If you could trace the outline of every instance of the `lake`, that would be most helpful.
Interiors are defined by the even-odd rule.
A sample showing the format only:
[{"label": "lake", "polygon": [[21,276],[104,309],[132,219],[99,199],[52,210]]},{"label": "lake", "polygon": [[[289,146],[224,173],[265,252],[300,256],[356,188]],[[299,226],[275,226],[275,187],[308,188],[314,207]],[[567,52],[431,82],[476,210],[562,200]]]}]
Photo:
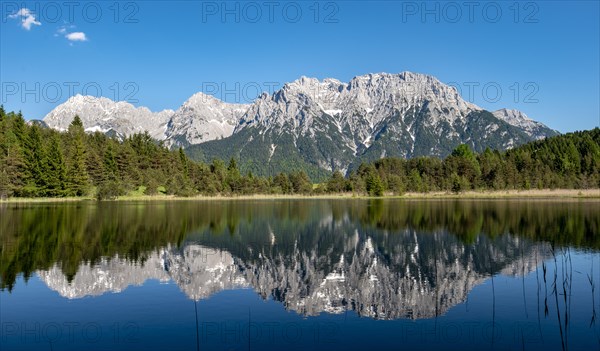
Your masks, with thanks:
[{"label": "lake", "polygon": [[600,348],[600,214],[600,202],[593,200],[460,200],[342,199],[274,200],[34,203],[28,204],[0,203],[0,313],[2,350],[283,350],[362,350],[370,348],[459,350],[506,349],[545,350],[596,350]]}]

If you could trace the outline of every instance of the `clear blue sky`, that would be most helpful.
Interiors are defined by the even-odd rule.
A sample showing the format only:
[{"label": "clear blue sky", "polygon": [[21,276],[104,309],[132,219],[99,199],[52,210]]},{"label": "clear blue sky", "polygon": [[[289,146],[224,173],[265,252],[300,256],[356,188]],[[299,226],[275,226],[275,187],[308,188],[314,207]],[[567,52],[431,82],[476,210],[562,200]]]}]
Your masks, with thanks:
[{"label": "clear blue sky", "polygon": [[113,99],[128,100],[155,110],[177,107],[195,92],[204,90],[228,101],[245,101],[254,97],[259,89],[268,90],[304,75],[320,78],[333,77],[346,82],[357,75],[375,72],[397,73],[405,70],[434,75],[442,81],[459,86],[465,98],[487,109],[516,108],[562,132],[592,128],[600,124],[600,9],[598,1],[477,2],[394,1],[368,2],[352,1],[296,2],[268,1],[243,2],[201,1],[176,1],[106,2],[14,2],[2,0],[1,4],[0,73],[2,102],[7,110],[22,110],[27,119],[40,118],[74,93],[100,94]]}]

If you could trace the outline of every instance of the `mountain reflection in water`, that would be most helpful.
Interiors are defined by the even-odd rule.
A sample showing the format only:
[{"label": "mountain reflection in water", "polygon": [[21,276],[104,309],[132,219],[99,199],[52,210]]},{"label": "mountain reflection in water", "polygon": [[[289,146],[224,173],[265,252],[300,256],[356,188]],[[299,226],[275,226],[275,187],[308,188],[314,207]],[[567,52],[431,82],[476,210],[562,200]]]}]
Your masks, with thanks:
[{"label": "mountain reflection in water", "polygon": [[66,298],[73,299],[122,291],[133,285],[142,285],[150,279],[174,283],[192,300],[206,299],[220,291],[241,288],[252,288],[263,298],[271,298],[283,304],[285,308],[305,316],[315,316],[324,312],[337,314],[353,309],[358,315],[377,319],[430,318],[442,315],[458,304],[464,302],[472,289],[496,274],[521,276],[535,270],[543,261],[553,257],[554,249],[567,246],[596,251],[600,245],[598,204],[581,202],[494,201],[304,200],[278,200],[274,201],[177,202],[153,203],[100,203],[9,205],[0,208],[2,289],[12,290],[17,275],[22,274],[27,279],[35,272],[47,286]]}]

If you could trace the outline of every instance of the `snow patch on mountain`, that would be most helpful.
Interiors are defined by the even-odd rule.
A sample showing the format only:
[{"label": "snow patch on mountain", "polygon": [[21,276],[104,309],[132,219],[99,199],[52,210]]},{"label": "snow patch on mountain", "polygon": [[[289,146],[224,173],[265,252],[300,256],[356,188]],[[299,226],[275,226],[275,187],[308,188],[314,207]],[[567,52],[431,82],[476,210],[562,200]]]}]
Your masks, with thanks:
[{"label": "snow patch on mountain", "polygon": [[49,113],[43,120],[49,127],[60,130],[66,130],[76,114],[80,117],[85,129],[90,132],[99,131],[104,132],[112,129],[118,134],[126,136],[147,131],[155,139],[160,140],[164,139],[164,127],[175,111],[165,110],[158,112],[153,112],[145,107],[136,107],[129,103],[122,101],[116,102],[104,97],[75,95]]},{"label": "snow patch on mountain", "polygon": [[462,99],[455,88],[448,86],[431,76],[407,72],[397,74],[378,73],[355,77],[347,84],[334,79],[319,80],[315,78],[303,77],[285,85],[272,95],[262,94],[242,117],[234,133],[248,127],[259,126],[269,129],[287,130],[296,135],[305,135],[313,131],[313,124],[323,118],[332,121],[339,131],[346,130],[350,132],[344,134],[347,144],[355,146],[375,138],[379,130],[377,126],[384,124],[391,117],[397,115],[403,116],[416,106],[428,109],[432,118],[427,122],[433,126],[444,120],[450,123],[463,119],[472,111],[483,109]]},{"label": "snow patch on mountain", "polygon": [[557,132],[550,129],[542,123],[535,121],[531,119],[524,113],[517,110],[504,108],[493,112],[493,115],[497,118],[513,126],[520,128],[533,138],[538,139],[542,139],[547,136],[549,131],[556,133],[554,134],[559,134]]},{"label": "snow patch on mountain", "polygon": [[208,141],[227,137],[232,134],[235,126],[242,115],[248,109],[249,105],[226,103],[210,95],[202,93],[197,93],[188,99],[173,115],[169,122],[165,136],[167,146],[186,146],[190,144],[197,144]]},{"label": "snow patch on mountain", "polygon": [[[496,136],[515,139],[502,141],[507,145],[517,145],[527,141],[526,135],[536,140],[559,133],[533,120],[520,111],[504,109],[496,111],[481,121],[474,121],[472,116],[484,110],[462,98],[456,88],[444,84],[432,76],[409,72],[396,74],[380,73],[362,75],[345,82],[330,78],[321,80],[304,76],[286,84],[273,94],[263,93],[251,104],[228,103],[203,93],[195,93],[177,109],[154,112],[145,107],[136,107],[126,102],[115,102],[107,98],[76,95],[54,109],[42,120],[51,128],[66,130],[75,115],[79,115],[87,132],[100,132],[123,136],[146,131],[156,140],[162,140],[169,147],[198,145],[209,141],[227,138],[248,129],[257,130],[248,137],[261,135],[267,146],[273,143],[270,159],[286,148],[276,148],[281,135],[289,135],[295,147],[307,137],[312,144],[325,138],[340,148],[339,152],[344,155],[360,156],[373,147],[382,147],[377,142],[385,134],[389,135],[385,148],[376,153],[410,158],[431,149],[434,156],[443,156],[447,151],[445,146],[430,145],[430,140],[436,140],[439,145],[445,140],[452,144],[463,142],[463,135],[470,133],[474,125],[484,123],[476,141],[487,140]],[[322,162],[329,171],[336,167],[347,167],[348,161],[330,158]],[[507,136],[505,129],[507,124],[522,131]],[[389,148],[395,145],[400,149],[395,152]]]}]

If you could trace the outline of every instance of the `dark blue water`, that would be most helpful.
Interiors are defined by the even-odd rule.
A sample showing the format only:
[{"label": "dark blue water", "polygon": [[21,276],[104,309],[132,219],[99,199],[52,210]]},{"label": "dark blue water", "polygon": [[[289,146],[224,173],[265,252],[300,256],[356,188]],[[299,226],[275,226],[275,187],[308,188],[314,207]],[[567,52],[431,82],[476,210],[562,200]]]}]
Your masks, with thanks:
[{"label": "dark blue water", "polygon": [[493,349],[560,350],[595,350],[600,348],[600,326],[596,316],[600,306],[600,259],[599,202],[489,201],[301,200],[295,201],[272,201],[67,204],[4,205],[0,209],[2,290],[0,294],[1,350],[197,350],[366,349],[371,348],[465,350]]}]

